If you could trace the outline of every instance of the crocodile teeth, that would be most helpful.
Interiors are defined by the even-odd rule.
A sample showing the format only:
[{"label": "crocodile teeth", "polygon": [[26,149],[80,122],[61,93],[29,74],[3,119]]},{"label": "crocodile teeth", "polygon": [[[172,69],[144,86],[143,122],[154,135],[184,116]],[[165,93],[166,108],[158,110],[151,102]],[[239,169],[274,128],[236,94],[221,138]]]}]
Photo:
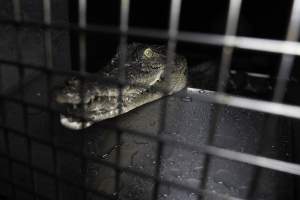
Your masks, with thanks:
[{"label": "crocodile teeth", "polygon": [[60,117],[60,121],[62,125],[70,129],[77,130],[78,130],[89,127],[90,126],[94,123],[90,121],[84,122],[74,120],[71,118],[69,118],[61,114]]}]

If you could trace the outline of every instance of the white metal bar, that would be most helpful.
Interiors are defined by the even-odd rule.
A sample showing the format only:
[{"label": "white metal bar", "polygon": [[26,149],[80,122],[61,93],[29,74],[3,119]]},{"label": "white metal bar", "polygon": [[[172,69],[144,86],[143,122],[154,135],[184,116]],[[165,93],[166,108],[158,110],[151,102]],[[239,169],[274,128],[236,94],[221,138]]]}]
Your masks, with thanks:
[{"label": "white metal bar", "polygon": [[[129,24],[129,22],[130,0],[120,0],[121,5],[120,6],[120,21],[119,28],[121,33],[120,38],[120,46],[119,51],[120,57],[118,74],[118,78],[120,82],[122,82],[126,81],[126,75],[125,66],[127,50],[127,35]],[[121,172],[117,169],[115,172],[115,192],[119,192],[120,186],[120,176]],[[123,91],[121,86],[117,89],[119,89],[118,102],[118,109],[119,113],[122,113],[122,107]],[[120,166],[121,152],[121,151],[118,147],[117,149],[116,158],[116,162],[115,162],[117,166]],[[122,132],[124,131],[120,131],[117,135],[116,142],[118,145],[121,144]]]},{"label": "white metal bar", "polygon": [[201,95],[201,89],[191,88],[187,88],[188,92],[200,94],[198,100],[201,101],[216,103],[235,107],[266,113],[278,115],[288,117],[299,119],[300,119],[300,107],[298,106],[290,105],[281,103],[265,101],[263,100],[254,99],[243,97],[239,97],[231,95],[220,93],[211,92],[210,95]]},{"label": "white metal bar", "polygon": [[169,24],[168,34],[170,39],[174,39],[177,36],[178,32],[179,21],[181,8],[181,0],[172,0],[171,3],[170,15]]},{"label": "white metal bar", "polygon": [[13,0],[13,4],[14,18],[15,21],[20,22],[21,20],[21,4],[20,0]]},{"label": "white metal bar", "polygon": [[[50,30],[47,28],[46,27],[45,34],[45,49],[46,63],[45,61],[46,67],[48,67],[49,69],[53,68],[52,47],[52,41],[51,30]],[[51,0],[43,0],[43,10],[44,18],[43,20],[46,25],[50,25],[51,23]]]},{"label": "white metal bar", "polygon": [[43,0],[43,14],[44,18],[43,20],[46,25],[50,25],[51,23],[51,0]]},{"label": "white metal bar", "polygon": [[245,153],[238,152],[226,149],[216,147],[212,146],[205,146],[204,149],[205,152],[211,155],[217,156],[226,159],[228,159],[257,166],[262,167],[269,169],[300,176],[300,165],[275,159],[268,158],[266,157],[253,155]]},{"label": "white metal bar", "polygon": [[[233,47],[229,46],[223,46],[222,51],[220,68],[217,87],[217,91],[221,93],[225,91],[229,75],[229,71],[231,63],[233,52]],[[241,0],[229,0],[229,6],[226,24],[225,36],[229,36],[236,35],[238,24],[241,4]],[[213,143],[216,130],[217,122],[219,119],[220,113],[223,107],[218,105],[210,120],[209,133],[206,143],[209,145]],[[210,161],[211,159],[209,155],[205,155],[204,160],[202,176],[200,180],[200,185],[201,189],[205,189],[208,179],[208,172],[210,165]],[[202,196],[198,196],[198,200],[202,199]]]},{"label": "white metal bar", "polygon": [[[279,71],[274,93],[273,98],[274,101],[281,101],[283,100],[287,84],[293,65],[295,57],[292,55],[283,55],[280,62]],[[300,21],[300,1],[298,0],[293,1],[293,5],[287,33],[286,40],[291,41],[297,41],[299,37]]]},{"label": "white metal bar", "polygon": [[181,2],[181,0],[172,0],[171,2],[170,15],[169,24],[168,37],[167,56],[167,66],[165,71],[166,77],[166,81],[168,81],[168,77],[170,72],[171,65],[175,58],[176,44],[176,37],[178,33],[179,20],[180,16]]},{"label": "white metal bar", "polygon": [[[164,71],[166,84],[167,85],[171,84],[169,79],[171,71],[172,65],[175,61],[176,41],[176,37],[178,33],[179,21],[180,17],[181,5],[181,0],[173,0],[171,1],[170,10],[169,22],[168,37],[167,54],[167,58],[165,72]],[[167,103],[166,98],[160,108],[160,120],[159,129],[157,134],[160,135],[165,130],[167,114]],[[155,177],[159,177],[160,175],[161,161],[161,156],[163,152],[164,144],[160,142],[157,143],[156,156],[156,162]],[[152,199],[154,200],[159,198],[159,183],[155,182],[153,191],[152,195]]]},{"label": "white metal bar", "polygon": [[[190,32],[186,31],[179,31],[176,38],[178,41],[195,43],[211,45],[220,46],[226,46],[243,49],[257,51],[267,52],[274,53],[295,55],[300,56],[300,42],[292,41],[284,41],[280,40],[259,38],[239,36],[227,35],[211,34]],[[144,37],[163,39],[167,39],[168,35],[165,31],[159,30],[133,27],[128,31],[128,35]]]},{"label": "white metal bar", "polygon": [[179,32],[178,36],[178,40],[183,41],[197,43],[212,45],[228,46],[243,49],[259,51],[275,53],[286,54],[296,55],[300,56],[300,43],[292,41],[285,41],[269,39],[255,38],[251,37],[233,36],[225,36],[214,34],[207,34],[187,32]]},{"label": "white metal bar", "polygon": [[121,7],[120,24],[120,29],[122,33],[127,33],[129,25],[129,16],[130,4],[130,0],[121,0]]},{"label": "white metal bar", "polygon": [[120,41],[120,57],[119,74],[119,78],[120,82],[126,81],[125,80],[125,74],[124,65],[126,61],[127,45],[127,35],[129,24],[129,14],[130,4],[130,0],[121,0],[120,17],[120,27],[119,27],[121,32]]},{"label": "white metal bar", "polygon": [[87,9],[87,1],[85,0],[79,0],[79,25],[80,28],[85,28],[87,24],[86,22],[87,20],[86,21]]},{"label": "white metal bar", "polygon": [[[225,90],[227,82],[228,76],[229,71],[232,58],[233,51],[233,47],[228,46],[224,46],[222,52],[220,69],[217,90],[221,92]],[[226,28],[225,35],[227,36],[231,36],[236,35],[236,33],[238,25],[239,18],[241,5],[241,0],[230,0],[230,1],[227,20],[226,24]]]},{"label": "white metal bar", "polygon": [[[86,33],[84,32],[79,32],[79,66],[81,74],[86,72]],[[78,5],[79,3],[78,10],[78,18],[79,16],[78,23],[79,27],[83,29],[86,28],[87,22],[86,18],[87,10],[87,1],[85,0],[78,0]]]}]

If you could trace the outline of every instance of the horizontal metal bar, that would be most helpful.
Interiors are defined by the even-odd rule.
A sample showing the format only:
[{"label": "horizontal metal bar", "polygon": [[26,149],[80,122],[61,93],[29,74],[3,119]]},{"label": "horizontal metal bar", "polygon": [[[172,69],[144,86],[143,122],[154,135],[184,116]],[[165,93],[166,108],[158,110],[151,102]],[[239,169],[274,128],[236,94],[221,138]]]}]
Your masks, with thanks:
[{"label": "horizontal metal bar", "polygon": [[187,88],[188,92],[193,93],[200,93],[196,99],[200,101],[202,101],[220,104],[236,107],[255,111],[266,113],[283,116],[293,118],[300,119],[300,106],[291,105],[287,104],[272,102],[261,100],[235,96],[222,93],[212,92],[211,91],[210,95],[205,95],[201,94],[202,89],[191,88]]},{"label": "horizontal metal bar", "polygon": [[[296,55],[299,56],[300,54],[300,43],[295,41],[289,41],[269,39],[255,38],[251,37],[235,36],[230,36],[215,34],[199,33],[193,32],[179,31],[175,39],[184,42],[188,42],[211,45],[218,46],[226,46],[249,50],[267,52],[282,54]],[[68,30],[81,31],[92,32],[108,34],[121,34],[118,26],[97,25],[93,25],[89,24],[85,28],[81,28],[75,24],[59,23],[57,22],[50,25],[35,21],[18,22],[11,20],[0,20],[0,24],[9,25],[18,25],[30,27],[41,28],[57,29]],[[142,28],[134,27],[129,27],[128,34],[130,36],[134,36],[168,40],[168,32],[163,30]]]},{"label": "horizontal metal bar", "polygon": [[232,160],[257,166],[282,172],[292,174],[299,176],[300,176],[300,165],[288,162],[275,159],[268,158],[266,157],[248,154],[225,149],[211,146],[206,146],[205,148],[205,152],[209,154],[223,158]]},{"label": "horizontal metal bar", "polygon": [[[295,55],[300,56],[300,44],[299,42],[279,40],[248,37],[224,35],[213,34],[199,33],[192,32],[180,31],[176,38],[178,41],[196,43],[209,45],[220,46],[225,46],[232,47],[249,50],[268,52],[274,53]],[[129,35],[153,38],[164,39],[168,39],[168,34],[164,31],[152,29],[130,28],[128,32]]]}]

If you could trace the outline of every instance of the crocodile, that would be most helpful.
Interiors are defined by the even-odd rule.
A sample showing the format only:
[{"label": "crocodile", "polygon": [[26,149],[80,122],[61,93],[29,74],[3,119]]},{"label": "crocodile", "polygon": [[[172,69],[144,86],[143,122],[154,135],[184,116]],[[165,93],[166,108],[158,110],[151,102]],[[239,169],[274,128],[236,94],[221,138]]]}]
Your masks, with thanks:
[{"label": "crocodile", "polygon": [[[88,127],[97,122],[123,114],[138,107],[166,96],[171,95],[183,89],[187,83],[187,62],[184,56],[175,54],[174,59],[167,64],[167,50],[166,46],[158,45],[148,45],[140,43],[127,44],[123,68],[126,80],[126,84],[121,86],[111,83],[103,84],[103,81],[91,80],[81,81],[77,76],[65,81],[65,84],[55,91],[54,101],[65,108],[65,112],[60,115],[60,121],[62,125],[70,129],[79,130]],[[96,76],[103,79],[113,79],[118,80],[119,75],[120,55],[120,47],[116,53],[108,64],[102,69],[96,72]]]}]

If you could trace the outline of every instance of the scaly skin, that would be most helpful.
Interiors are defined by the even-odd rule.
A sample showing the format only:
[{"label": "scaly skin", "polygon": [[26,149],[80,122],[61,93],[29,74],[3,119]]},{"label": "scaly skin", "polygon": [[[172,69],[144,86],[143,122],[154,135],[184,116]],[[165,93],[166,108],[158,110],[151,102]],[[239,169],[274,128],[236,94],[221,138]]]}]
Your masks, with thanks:
[{"label": "scaly skin", "polygon": [[[164,46],[152,45],[147,45],[134,43],[127,46],[127,51],[124,71],[125,72],[126,81],[130,84],[122,87],[122,97],[119,96],[120,89],[114,84],[104,85],[94,81],[87,81],[83,84],[76,78],[69,79],[64,86],[56,92],[55,99],[56,103],[64,105],[67,109],[69,116],[61,115],[61,123],[68,128],[78,130],[90,126],[94,123],[100,121],[120,115],[140,106],[179,91],[185,87],[187,82],[187,63],[184,57],[176,55],[174,60],[170,65],[168,80],[167,82],[165,74],[167,61],[166,49]],[[118,80],[118,74],[120,56],[118,51],[109,64],[103,70],[99,71],[99,77],[110,78]],[[85,123],[73,116],[81,116],[85,119]],[[84,109],[78,109],[81,103]],[[83,98],[81,98],[80,89],[82,92]]]}]

